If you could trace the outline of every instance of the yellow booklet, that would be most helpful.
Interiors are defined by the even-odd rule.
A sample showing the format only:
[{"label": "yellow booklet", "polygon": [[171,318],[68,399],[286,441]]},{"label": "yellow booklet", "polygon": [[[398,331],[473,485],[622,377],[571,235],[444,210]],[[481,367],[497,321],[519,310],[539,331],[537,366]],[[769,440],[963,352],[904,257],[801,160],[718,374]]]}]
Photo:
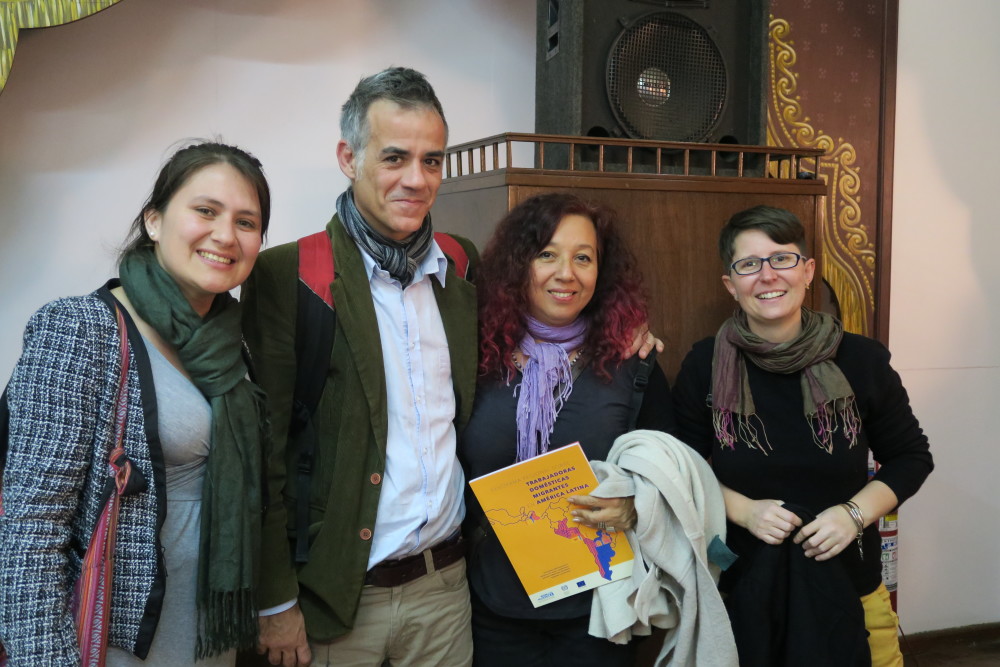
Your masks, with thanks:
[{"label": "yellow booklet", "polygon": [[597,487],[597,480],[579,443],[575,443],[469,481],[470,485],[500,541],[534,607],[538,607],[631,575],[633,554],[624,533],[600,531],[575,523],[570,512],[573,507],[565,498],[574,495],[585,495]]}]

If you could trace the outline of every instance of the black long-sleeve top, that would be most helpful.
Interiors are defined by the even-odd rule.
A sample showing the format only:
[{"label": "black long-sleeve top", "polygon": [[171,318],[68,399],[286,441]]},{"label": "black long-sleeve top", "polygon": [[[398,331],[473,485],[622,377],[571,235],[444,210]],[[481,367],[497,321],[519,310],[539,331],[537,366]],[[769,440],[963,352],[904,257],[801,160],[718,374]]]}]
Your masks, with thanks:
[{"label": "black long-sleeve top", "polygon": [[[862,426],[857,442],[852,448],[840,430],[834,436],[832,454],[816,444],[804,414],[800,373],[780,374],[765,371],[747,361],[748,380],[760,423],[759,439],[764,451],[752,448],[738,436],[734,449],[722,446],[715,438],[709,401],[714,338],[697,342],[684,360],[672,393],[679,437],[710,460],[720,483],[752,499],[770,498],[801,505],[815,513],[848,500],[868,482],[868,451],[881,466],[874,478],[886,484],[895,494],[900,504],[916,492],[934,467],[927,440],[910,407],[908,397],[897,373],[891,368],[889,351],[876,341],[846,332],[834,360],[854,390]],[[866,528],[863,539],[864,560],[852,544],[837,557],[847,570],[859,595],[871,593],[881,582],[881,545],[876,522]],[[737,554],[756,548],[758,541],[746,530],[729,523],[727,543]]]},{"label": "black long-sleeve top", "polygon": [[[579,441],[589,460],[604,460],[616,438],[627,431],[632,411],[633,383],[638,367],[638,357],[633,357],[616,370],[610,383],[603,382],[589,366],[575,379],[572,393],[560,411],[550,438],[550,450]],[[562,619],[590,616],[591,592],[575,595],[538,608],[533,607],[495,533],[491,531],[483,540],[473,540],[468,566],[470,586],[479,598],[495,613],[513,618]],[[517,450],[516,419],[517,399],[512,392],[521,379],[519,374],[509,385],[498,381],[485,380],[478,385],[472,417],[459,440],[458,451],[467,479],[473,479],[515,463]],[[674,425],[667,381],[661,369],[654,365],[637,417],[637,428],[670,431]],[[472,492],[467,492],[466,533],[471,534],[483,521],[483,511]]]}]

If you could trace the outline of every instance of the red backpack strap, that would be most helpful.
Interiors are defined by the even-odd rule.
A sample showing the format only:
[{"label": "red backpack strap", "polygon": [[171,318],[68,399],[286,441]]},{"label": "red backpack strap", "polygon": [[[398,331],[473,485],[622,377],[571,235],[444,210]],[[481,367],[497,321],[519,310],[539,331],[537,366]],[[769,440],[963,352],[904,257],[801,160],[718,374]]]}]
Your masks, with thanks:
[{"label": "red backpack strap", "polygon": [[297,496],[295,515],[296,536],[295,545],[295,562],[300,563],[309,562],[309,504],[311,480],[318,438],[312,419],[323,392],[335,336],[336,316],[331,287],[335,277],[334,257],[331,240],[325,230],[299,239],[298,244],[299,253],[295,347],[296,357],[296,372],[292,412],[289,423],[288,442],[296,453],[294,484]]},{"label": "red backpack strap", "polygon": [[436,232],[434,235],[435,240],[441,249],[447,256],[451,258],[455,265],[455,272],[461,278],[465,279],[467,275],[469,263],[468,255],[462,245],[454,238],[446,233]]},{"label": "red backpack strap", "polygon": [[334,259],[331,241],[325,230],[298,239],[299,262],[298,267],[299,280],[303,283],[326,304],[330,307],[334,307],[332,294],[330,286],[334,279]]}]

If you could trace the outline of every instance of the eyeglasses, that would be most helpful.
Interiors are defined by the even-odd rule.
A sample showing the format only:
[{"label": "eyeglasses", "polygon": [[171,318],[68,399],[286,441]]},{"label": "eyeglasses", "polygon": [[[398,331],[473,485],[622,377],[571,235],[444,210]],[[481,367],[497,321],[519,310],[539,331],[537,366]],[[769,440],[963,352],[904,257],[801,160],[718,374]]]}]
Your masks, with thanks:
[{"label": "eyeglasses", "polygon": [[731,269],[739,275],[750,275],[761,271],[765,262],[769,264],[773,270],[787,270],[795,267],[804,257],[797,253],[791,252],[781,252],[764,258],[756,257],[749,257],[738,260],[731,265]]}]

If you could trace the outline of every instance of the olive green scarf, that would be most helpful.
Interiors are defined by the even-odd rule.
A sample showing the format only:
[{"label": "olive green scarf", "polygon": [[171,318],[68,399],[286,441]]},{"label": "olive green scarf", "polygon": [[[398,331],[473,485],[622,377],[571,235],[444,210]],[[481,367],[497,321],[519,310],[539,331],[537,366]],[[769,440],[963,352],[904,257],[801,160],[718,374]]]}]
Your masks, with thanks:
[{"label": "olive green scarf", "polygon": [[860,422],[853,390],[840,369],[833,361],[843,336],[843,329],[840,321],[829,315],[802,308],[802,330],[796,338],[788,342],[774,343],[762,339],[750,330],[745,312],[741,311],[723,323],[716,336],[713,359],[712,384],[712,404],[715,433],[720,443],[732,449],[737,439],[742,439],[750,446],[767,453],[761,443],[761,433],[767,449],[771,448],[759,418],[754,421],[756,410],[749,384],[746,366],[747,359],[765,371],[783,374],[799,373],[804,405],[804,417],[810,424],[814,442],[828,452],[832,452],[833,435],[840,427],[852,448],[856,444]]},{"label": "olive green scarf", "polygon": [[126,254],[119,267],[122,285],[136,312],[176,351],[185,370],[210,404],[212,416],[210,450],[203,487],[197,597],[199,634],[197,648],[199,658],[238,648],[256,646],[258,625],[255,595],[258,572],[257,555],[260,543],[261,481],[262,454],[269,435],[264,393],[246,378],[247,368],[241,355],[240,304],[228,293],[218,294],[204,320],[194,311],[171,276],[161,268],[151,248],[143,248]]}]

